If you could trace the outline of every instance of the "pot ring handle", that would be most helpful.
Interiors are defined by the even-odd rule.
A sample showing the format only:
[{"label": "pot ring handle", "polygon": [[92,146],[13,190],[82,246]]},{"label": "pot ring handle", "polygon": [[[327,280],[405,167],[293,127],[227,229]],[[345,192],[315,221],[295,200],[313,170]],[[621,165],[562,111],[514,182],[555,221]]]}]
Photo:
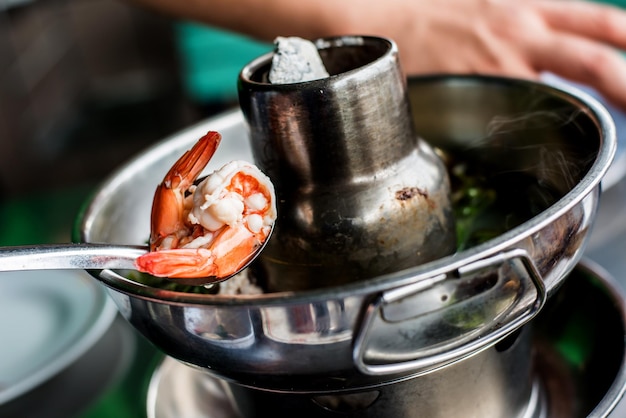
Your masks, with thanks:
[{"label": "pot ring handle", "polygon": [[534,263],[526,251],[522,249],[514,249],[455,268],[443,269],[441,273],[418,278],[410,284],[381,293],[366,307],[360,327],[355,336],[353,348],[353,360],[358,370],[367,375],[391,375],[409,372],[413,375],[422,375],[488,348],[532,319],[542,308],[546,300],[546,292],[543,280]]}]

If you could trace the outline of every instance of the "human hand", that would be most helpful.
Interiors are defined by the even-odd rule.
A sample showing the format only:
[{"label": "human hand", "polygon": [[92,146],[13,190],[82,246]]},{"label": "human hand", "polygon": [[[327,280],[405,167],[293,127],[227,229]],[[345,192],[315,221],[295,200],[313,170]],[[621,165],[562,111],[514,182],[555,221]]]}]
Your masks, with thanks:
[{"label": "human hand", "polygon": [[444,73],[474,73],[536,79],[546,72],[592,87],[614,104],[626,110],[626,60],[621,50],[626,50],[626,12],[616,7],[580,0],[346,0],[332,2],[317,0],[274,0],[267,2],[255,0],[231,0],[213,0],[182,2],[174,0],[134,0],[177,16],[200,21],[269,41],[279,36],[297,36],[310,39],[341,35],[372,35],[388,37],[398,44],[403,68],[407,74]]},{"label": "human hand", "polygon": [[[387,20],[387,25],[378,27],[380,34],[394,39],[398,44],[403,67],[408,74],[440,73],[475,73],[537,79],[546,71],[564,78],[590,86],[621,108],[626,110],[626,60],[620,49],[626,49],[626,12],[615,7],[582,1],[550,0],[416,0],[409,2],[394,0],[395,5],[387,1],[379,12],[395,10],[401,7],[412,9],[397,13],[401,20]],[[360,29],[350,29],[356,33]],[[357,26],[366,24],[362,21]]]}]

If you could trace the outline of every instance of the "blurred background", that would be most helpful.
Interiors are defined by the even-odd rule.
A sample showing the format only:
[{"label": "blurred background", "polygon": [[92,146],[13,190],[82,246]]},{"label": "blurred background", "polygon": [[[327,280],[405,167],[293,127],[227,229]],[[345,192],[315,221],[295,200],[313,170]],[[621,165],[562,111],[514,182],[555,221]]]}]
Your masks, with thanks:
[{"label": "blurred background", "polygon": [[261,53],[270,50],[270,45],[258,44],[237,36],[182,22],[176,22],[123,1],[110,0],[0,0],[0,196],[8,198],[68,185],[100,180],[121,163],[150,144],[200,119],[236,104],[236,75],[243,65]]},{"label": "blurred background", "polygon": [[[252,59],[272,49],[270,44],[259,43],[235,34],[172,19],[122,0],[0,0],[0,219],[0,245],[69,241],[69,226],[91,190],[120,165],[150,145],[198,121],[237,105],[236,78],[242,67]],[[610,0],[615,5],[626,6],[626,0]]]},{"label": "blurred background", "polygon": [[254,42],[241,36],[186,22],[179,22],[121,0],[0,0],[0,220],[0,245],[11,245],[69,241],[72,221],[92,189],[117,167],[151,144],[199,120],[236,106],[236,79],[239,71],[247,62],[271,49],[271,45]]}]

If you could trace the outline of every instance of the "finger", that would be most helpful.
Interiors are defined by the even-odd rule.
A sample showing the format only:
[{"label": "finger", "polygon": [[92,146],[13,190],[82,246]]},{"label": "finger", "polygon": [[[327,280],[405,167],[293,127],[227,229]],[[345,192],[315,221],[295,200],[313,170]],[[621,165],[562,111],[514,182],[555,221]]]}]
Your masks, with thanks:
[{"label": "finger", "polygon": [[626,110],[626,59],[614,49],[604,44],[592,41],[586,38],[562,33],[557,33],[550,37],[550,42],[535,45],[536,50],[531,50],[531,59],[538,71],[549,71],[570,80],[588,85],[596,89],[606,98]]},{"label": "finger", "polygon": [[570,1],[548,0],[541,0],[531,3],[542,15],[548,25],[554,29],[568,32],[607,43],[619,48],[626,49],[626,11],[617,7],[584,1],[574,0]]}]

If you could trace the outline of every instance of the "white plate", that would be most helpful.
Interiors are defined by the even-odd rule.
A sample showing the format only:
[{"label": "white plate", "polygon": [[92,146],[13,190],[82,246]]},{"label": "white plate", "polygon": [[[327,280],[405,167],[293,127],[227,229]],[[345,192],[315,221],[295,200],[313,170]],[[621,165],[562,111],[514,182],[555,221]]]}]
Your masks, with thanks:
[{"label": "white plate", "polygon": [[0,405],[28,391],[58,373],[87,351],[104,333],[110,325],[117,311],[99,283],[85,272],[78,270],[59,270],[55,271],[25,271],[5,273],[0,274]]}]

